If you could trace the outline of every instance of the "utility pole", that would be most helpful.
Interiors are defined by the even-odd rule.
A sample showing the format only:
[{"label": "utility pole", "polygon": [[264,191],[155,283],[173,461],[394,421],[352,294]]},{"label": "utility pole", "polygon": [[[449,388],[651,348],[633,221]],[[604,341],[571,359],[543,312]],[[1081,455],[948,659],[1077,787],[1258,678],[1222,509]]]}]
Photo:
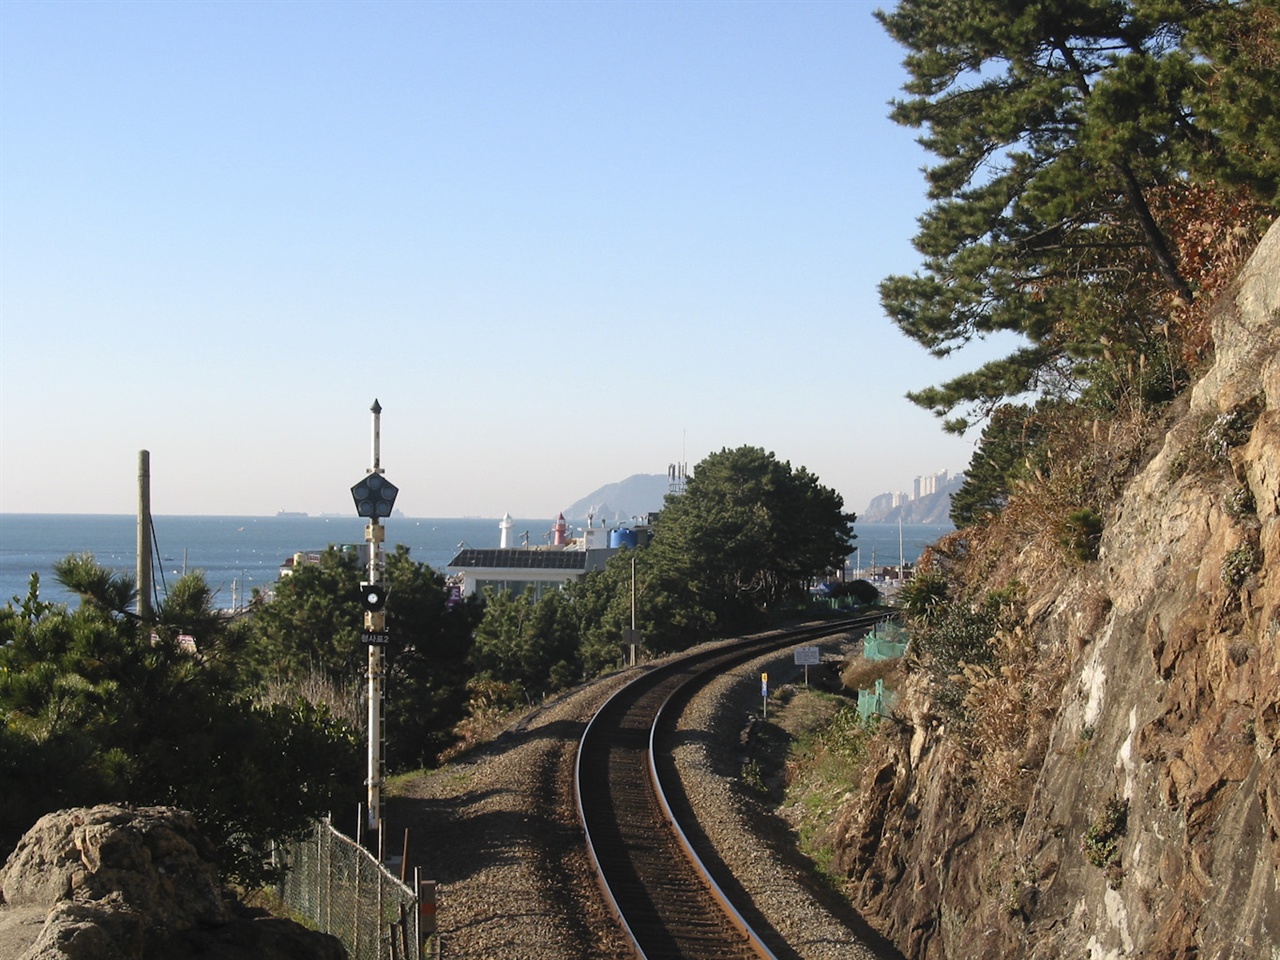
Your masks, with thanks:
[{"label": "utility pole", "polygon": [[637,627],[636,598],[636,561],[633,550],[631,561],[631,627],[622,629],[623,642],[628,648],[627,661],[631,667],[636,665],[638,647],[641,641],[641,634]]},{"label": "utility pole", "polygon": [[365,530],[368,555],[367,580],[361,584],[361,603],[364,609],[364,630],[361,638],[367,647],[367,791],[367,827],[374,850],[380,849],[379,836],[381,825],[381,788],[383,781],[383,738],[384,649],[389,639],[386,623],[386,589],[381,585],[382,561],[382,545],[385,541],[385,531],[380,520],[391,515],[398,489],[384,478],[380,462],[380,405],[376,399],[372,406],[372,464],[363,480],[351,488],[358,515],[369,520]]},{"label": "utility pole", "polygon": [[153,590],[152,583],[151,526],[149,451],[140,450],[138,464],[138,495],[136,581],[137,593],[136,610],[139,620],[144,624],[149,623],[152,617],[151,599]]}]

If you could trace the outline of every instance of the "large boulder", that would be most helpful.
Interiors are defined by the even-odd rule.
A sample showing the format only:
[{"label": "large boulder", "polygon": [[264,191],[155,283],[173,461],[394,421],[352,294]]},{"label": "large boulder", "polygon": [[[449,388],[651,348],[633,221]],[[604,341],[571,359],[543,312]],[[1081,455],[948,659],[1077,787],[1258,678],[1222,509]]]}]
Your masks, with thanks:
[{"label": "large boulder", "polygon": [[251,917],[221,890],[213,860],[213,851],[189,813],[174,808],[105,806],[58,811],[45,816],[26,834],[0,871],[0,893],[6,906],[0,914],[22,919],[29,932],[31,915],[43,912],[45,920],[31,943],[23,942],[20,960],[179,960],[188,956],[224,960],[341,960],[347,955],[338,940],[281,919]]}]

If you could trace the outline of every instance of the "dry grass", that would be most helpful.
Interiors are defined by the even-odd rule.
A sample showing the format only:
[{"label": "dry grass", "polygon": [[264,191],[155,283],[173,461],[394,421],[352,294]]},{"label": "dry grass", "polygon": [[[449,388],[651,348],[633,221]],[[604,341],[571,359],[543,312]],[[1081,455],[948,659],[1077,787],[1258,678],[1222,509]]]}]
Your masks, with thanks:
[{"label": "dry grass", "polygon": [[359,728],[365,723],[363,690],[353,683],[338,683],[329,678],[321,670],[313,669],[304,676],[269,682],[259,700],[265,706],[294,703],[300,698],[313,705],[326,710],[334,718],[355,728]]},{"label": "dry grass", "polygon": [[1005,508],[986,523],[961,531],[944,562],[953,581],[960,581],[966,593],[984,584],[1020,582],[1026,584],[1056,582],[1064,565],[1079,563],[1077,533],[1071,517],[1081,511],[1094,511],[1103,518],[1139,469],[1150,426],[1149,420],[1137,416],[1109,422],[1064,418],[1058,423],[1041,467],[1014,485]]},{"label": "dry grass", "polygon": [[859,657],[850,661],[841,673],[841,681],[847,690],[865,690],[874,685],[876,681],[883,680],[891,687],[895,687],[905,674],[901,657],[890,660],[869,660]]},{"label": "dry grass", "polygon": [[1045,738],[1042,734],[1055,716],[1068,665],[1064,651],[1044,651],[1031,642],[1029,633],[1021,627],[1001,632],[994,639],[995,665],[965,666],[963,672],[967,690],[963,706],[968,719],[963,732],[969,755],[982,758],[983,772],[981,787],[984,809],[998,817],[1010,816],[1025,809],[1036,770],[1042,761]]},{"label": "dry grass", "polygon": [[[1198,293],[1195,301],[1188,304],[1165,293],[1155,309],[1171,318],[1165,335],[1180,348],[1182,361],[1193,371],[1203,366],[1212,355],[1211,311],[1216,297],[1233,282],[1260,240],[1270,220],[1260,216],[1260,208],[1247,194],[1221,189],[1212,184],[1177,183],[1155,193],[1155,208],[1178,251],[1179,269]],[[1269,17],[1274,27],[1275,16],[1273,12]]]},{"label": "dry grass", "polygon": [[[950,614],[919,630],[916,647],[932,677],[930,688],[935,707],[951,713],[957,721],[950,727],[969,762],[981,765],[981,775],[974,778],[975,800],[987,822],[1018,821],[1025,811],[1048,741],[1046,734],[1058,709],[1070,657],[1066,642],[1045,642],[1025,617],[1030,590],[1061,590],[1067,549],[1043,535],[1059,510],[1044,496],[1032,496],[1029,487],[1007,512],[984,527],[965,531],[965,545],[951,544],[938,561],[951,583]],[[852,679],[862,684],[887,665],[867,664]],[[1090,619],[1105,617],[1106,597],[1096,597]],[[995,595],[988,590],[992,582],[1015,585]],[[986,618],[983,614],[998,597],[1000,614]],[[943,632],[932,638],[930,630]]]}]

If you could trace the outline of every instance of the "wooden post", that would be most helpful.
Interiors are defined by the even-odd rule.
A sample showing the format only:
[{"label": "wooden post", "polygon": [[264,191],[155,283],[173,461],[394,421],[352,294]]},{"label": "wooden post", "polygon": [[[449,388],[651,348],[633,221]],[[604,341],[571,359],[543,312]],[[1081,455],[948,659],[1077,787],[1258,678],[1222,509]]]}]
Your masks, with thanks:
[{"label": "wooden post", "polygon": [[149,452],[142,449],[139,453],[137,538],[136,580],[137,592],[136,612],[139,618],[145,625],[152,619],[151,599],[153,590],[152,579],[150,490]]},{"label": "wooden post", "polygon": [[436,881],[420,880],[418,884],[418,893],[420,920],[420,928],[423,934],[434,934],[437,929],[437,886]]}]

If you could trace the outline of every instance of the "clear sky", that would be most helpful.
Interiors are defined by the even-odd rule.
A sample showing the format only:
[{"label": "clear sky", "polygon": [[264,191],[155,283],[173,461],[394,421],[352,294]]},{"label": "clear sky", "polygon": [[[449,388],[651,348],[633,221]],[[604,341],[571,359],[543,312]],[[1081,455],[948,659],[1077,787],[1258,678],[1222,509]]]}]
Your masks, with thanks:
[{"label": "clear sky", "polygon": [[876,493],[909,488],[914,475],[965,468],[975,438],[953,438],[902,394],[972,368],[983,356],[937,360],[900,334],[879,308],[876,283],[920,263],[909,241],[926,204],[917,135],[886,118],[903,81],[901,55],[862,2],[113,2],[3,1],[0,28],[0,512],[129,513],[135,509],[138,450],[151,451],[152,510],[159,515],[353,511],[349,490],[370,465],[371,402],[382,403],[382,462],[409,516],[550,516],[601,485],[748,443],[810,470],[860,512]]}]

